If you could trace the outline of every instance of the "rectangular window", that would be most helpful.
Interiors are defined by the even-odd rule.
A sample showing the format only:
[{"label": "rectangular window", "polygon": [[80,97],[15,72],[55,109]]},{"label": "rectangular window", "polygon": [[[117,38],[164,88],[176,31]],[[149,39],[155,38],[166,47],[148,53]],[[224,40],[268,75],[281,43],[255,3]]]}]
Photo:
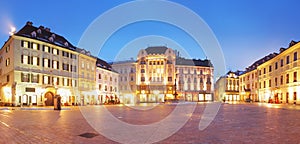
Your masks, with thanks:
[{"label": "rectangular window", "polygon": [[141,73],[145,73],[145,69],[141,69]]},{"label": "rectangular window", "polygon": [[44,58],[43,59],[43,67],[47,67],[50,68],[50,59]]},{"label": "rectangular window", "polygon": [[52,80],[52,84],[55,85],[59,85],[59,77],[53,77]]},{"label": "rectangular window", "polygon": [[101,83],[100,85],[99,83],[99,89],[101,92],[102,87]]},{"label": "rectangular window", "polygon": [[281,74],[280,81],[281,86],[283,83],[283,76]]},{"label": "rectangular window", "polygon": [[27,41],[21,41],[21,46],[25,48],[29,48],[29,44],[31,44]]},{"label": "rectangular window", "polygon": [[43,78],[43,84],[50,84],[50,76],[48,76],[44,75]]},{"label": "rectangular window", "polygon": [[69,86],[68,80],[69,79],[65,78],[63,80],[63,85],[65,86]]},{"label": "rectangular window", "polygon": [[101,79],[101,74],[99,74],[98,77],[98,79]]},{"label": "rectangular window", "polygon": [[77,87],[77,85],[76,80],[72,80],[71,85],[73,87]]},{"label": "rectangular window", "polygon": [[39,57],[37,57],[33,56],[32,59],[32,65],[37,66],[39,65]]},{"label": "rectangular window", "polygon": [[297,72],[294,72],[293,75],[293,82],[297,82]]},{"label": "rectangular window", "polygon": [[168,82],[171,82],[172,81],[172,77],[168,77]]},{"label": "rectangular window", "polygon": [[82,62],[81,67],[84,68],[84,62]]},{"label": "rectangular window", "polygon": [[39,44],[35,43],[32,43],[32,49],[37,50],[39,50]]},{"label": "rectangular window", "polygon": [[292,60],[297,61],[297,52],[294,52],[294,59]]},{"label": "rectangular window", "polygon": [[275,86],[278,86],[277,77],[275,77]]},{"label": "rectangular window", "polygon": [[278,62],[276,62],[275,65],[275,70],[278,69]]},{"label": "rectangular window", "polygon": [[59,62],[55,60],[53,60],[52,63],[52,68],[57,69],[59,69]]},{"label": "rectangular window", "polygon": [[69,64],[67,64],[63,63],[63,70],[68,71],[69,71]]},{"label": "rectangular window", "polygon": [[43,51],[49,53],[50,53],[50,47],[49,46],[45,46],[44,44],[43,49]]},{"label": "rectangular window", "polygon": [[105,85],[105,91],[107,91],[107,85]]},{"label": "rectangular window", "polygon": [[10,49],[10,45],[9,44],[6,48],[6,53],[8,53]]},{"label": "rectangular window", "polygon": [[295,100],[296,102],[297,98],[297,92],[294,92],[293,95],[293,100]]},{"label": "rectangular window", "polygon": [[289,64],[289,61],[290,59],[288,55],[286,58],[286,64]]},{"label": "rectangular window", "polygon": [[269,81],[269,87],[271,87],[271,78]]},{"label": "rectangular window", "polygon": [[286,74],[286,83],[289,83],[289,74]]},{"label": "rectangular window", "polygon": [[283,63],[283,59],[281,59],[280,64],[281,68],[282,67],[284,62]]},{"label": "rectangular window", "polygon": [[70,56],[72,59],[76,59],[77,58],[76,55],[71,53]]},{"label": "rectangular window", "polygon": [[144,82],[145,81],[145,77],[141,77],[141,82]]},{"label": "rectangular window", "polygon": [[69,57],[69,53],[64,51],[62,53],[64,57]]},{"label": "rectangular window", "polygon": [[263,74],[266,74],[266,68],[263,69]]},{"label": "rectangular window", "polygon": [[21,63],[24,64],[30,64],[30,60],[29,62],[30,58],[30,57],[25,55],[21,55]]},{"label": "rectangular window", "polygon": [[7,74],[6,81],[9,82],[10,78],[9,74],[8,76]]},{"label": "rectangular window", "polygon": [[266,81],[264,81],[263,84],[263,88],[266,88]]},{"label": "rectangular window", "polygon": [[21,73],[21,82],[29,82],[29,73]]},{"label": "rectangular window", "polygon": [[269,68],[269,72],[273,71],[272,70],[272,66],[270,64]]},{"label": "rectangular window", "polygon": [[73,65],[69,66],[71,67],[71,72],[77,72],[77,67]]},{"label": "rectangular window", "polygon": [[31,74],[31,82],[34,83],[39,83],[39,75],[37,74]]},{"label": "rectangular window", "polygon": [[54,48],[52,50],[52,54],[59,55],[59,50]]},{"label": "rectangular window", "polygon": [[9,66],[10,64],[10,58],[7,58],[6,61],[6,66]]}]

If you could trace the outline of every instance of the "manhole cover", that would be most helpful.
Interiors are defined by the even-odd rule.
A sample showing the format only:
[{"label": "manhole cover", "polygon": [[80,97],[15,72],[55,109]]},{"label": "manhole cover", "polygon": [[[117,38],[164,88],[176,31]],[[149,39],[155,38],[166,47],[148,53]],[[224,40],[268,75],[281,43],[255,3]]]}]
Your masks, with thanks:
[{"label": "manhole cover", "polygon": [[99,135],[100,134],[92,133],[82,133],[84,134],[80,134],[79,136],[87,138],[92,138]]}]

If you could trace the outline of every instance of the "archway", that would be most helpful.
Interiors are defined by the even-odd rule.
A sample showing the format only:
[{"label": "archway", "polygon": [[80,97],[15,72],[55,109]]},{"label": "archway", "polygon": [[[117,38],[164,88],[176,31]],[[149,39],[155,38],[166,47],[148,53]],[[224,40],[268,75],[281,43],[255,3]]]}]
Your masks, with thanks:
[{"label": "archway", "polygon": [[54,106],[54,97],[53,93],[49,92],[46,92],[44,96],[46,100],[45,103],[46,106]]}]

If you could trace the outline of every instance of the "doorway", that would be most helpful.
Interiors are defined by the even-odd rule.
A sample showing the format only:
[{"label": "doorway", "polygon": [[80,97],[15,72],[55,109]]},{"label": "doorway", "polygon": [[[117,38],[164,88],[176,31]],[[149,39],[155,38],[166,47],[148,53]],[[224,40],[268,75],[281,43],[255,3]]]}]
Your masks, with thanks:
[{"label": "doorway", "polygon": [[49,92],[45,93],[45,96],[44,96],[46,100],[45,101],[45,105],[48,106],[54,106],[54,97],[53,93]]}]

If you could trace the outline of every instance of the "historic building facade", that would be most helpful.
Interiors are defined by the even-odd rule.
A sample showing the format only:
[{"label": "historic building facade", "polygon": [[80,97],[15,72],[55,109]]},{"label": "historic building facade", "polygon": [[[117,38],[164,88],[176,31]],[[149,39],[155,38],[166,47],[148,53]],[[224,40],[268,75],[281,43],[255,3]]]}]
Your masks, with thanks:
[{"label": "historic building facade", "polygon": [[96,72],[97,98],[95,98],[95,103],[98,104],[105,104],[116,103],[120,103],[119,92],[119,84],[118,86],[119,80],[119,75],[117,72],[113,71],[111,65],[104,61],[105,60],[97,59],[96,66]]},{"label": "historic building facade", "polygon": [[300,83],[298,79],[299,77],[300,63],[299,65],[300,42],[291,41],[288,48],[280,48],[279,53],[272,53],[257,61],[249,67],[247,68],[245,73],[239,76],[240,88],[239,90],[241,97],[245,97],[250,98],[254,101],[262,102],[277,103],[291,103],[300,104]]},{"label": "historic building facade", "polygon": [[23,28],[17,32],[12,34],[2,47],[0,51],[0,101],[1,105],[34,105],[49,106],[53,105],[55,96],[61,96],[61,102],[65,105],[72,105],[90,103],[93,98],[93,91],[96,87],[95,72],[96,58],[90,55],[90,53],[74,46],[63,37],[52,32],[49,29],[42,26],[38,27],[33,26],[31,22],[27,22]]},{"label": "historic building facade", "polygon": [[136,86],[136,61],[132,60],[130,60],[126,61],[116,62],[112,63],[112,67],[114,71],[118,72],[119,76],[118,89],[119,87],[119,98],[121,103],[128,104],[132,104],[137,103],[136,92],[137,87]]},{"label": "historic building facade", "polygon": [[216,100],[221,101],[221,100],[226,101],[239,101],[243,100],[240,95],[239,92],[239,78],[238,76],[242,73],[241,71],[237,71],[235,72],[229,71],[226,75],[221,77],[216,81],[215,88],[215,92]]},{"label": "historic building facade", "polygon": [[283,103],[300,104],[300,83],[299,79],[300,67],[299,59],[300,47],[300,42],[291,41],[288,48],[281,48],[279,54],[273,58],[266,62],[258,66],[257,69],[259,74],[258,79],[259,87],[259,100],[261,101],[273,103]]},{"label": "historic building facade", "polygon": [[157,47],[149,47],[145,49],[141,49],[138,54],[136,61],[117,62],[112,64],[113,69],[117,71],[120,75],[119,80],[120,96],[125,103],[152,102],[164,102],[175,98],[190,101],[213,101],[213,67],[209,60],[204,60],[186,59],[178,57],[173,49],[162,46]]}]

